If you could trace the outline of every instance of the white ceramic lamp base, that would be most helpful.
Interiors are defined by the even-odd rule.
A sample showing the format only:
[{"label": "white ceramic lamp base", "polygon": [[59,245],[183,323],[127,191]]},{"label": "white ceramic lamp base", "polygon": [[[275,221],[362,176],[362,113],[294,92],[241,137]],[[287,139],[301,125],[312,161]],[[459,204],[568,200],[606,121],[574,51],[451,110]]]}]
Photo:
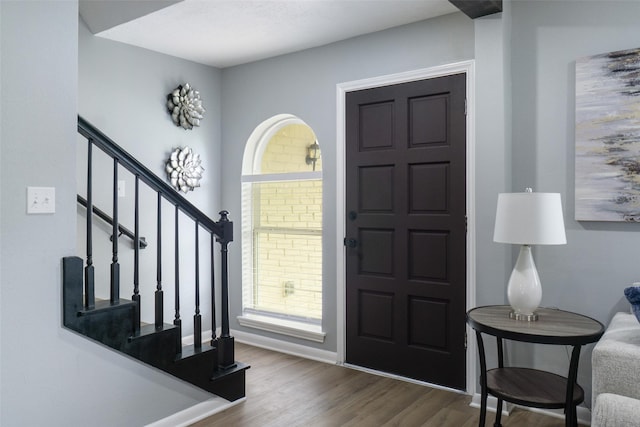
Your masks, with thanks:
[{"label": "white ceramic lamp base", "polygon": [[541,301],[542,292],[540,279],[535,266],[530,246],[526,245],[522,245],[515,265],[508,282],[507,293],[508,300],[513,310],[509,317],[519,320],[532,321],[537,320],[538,315],[534,312],[538,307]]}]

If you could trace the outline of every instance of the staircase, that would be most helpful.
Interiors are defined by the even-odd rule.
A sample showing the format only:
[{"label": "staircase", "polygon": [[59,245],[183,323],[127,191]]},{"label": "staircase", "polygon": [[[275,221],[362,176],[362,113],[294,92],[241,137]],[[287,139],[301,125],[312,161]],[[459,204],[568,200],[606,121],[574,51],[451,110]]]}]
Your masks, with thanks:
[{"label": "staircase", "polygon": [[[85,120],[78,117],[78,132],[87,140],[87,197],[78,196],[78,202],[86,208],[86,258],[70,257],[63,258],[63,325],[87,337],[230,401],[234,401],[245,396],[245,373],[249,366],[234,360],[234,339],[229,333],[228,294],[228,245],[233,239],[233,226],[226,211],[222,211],[217,222],[209,218],[105,135]],[[140,183],[157,194],[157,208],[151,210],[157,219],[157,234],[154,239],[157,258],[157,285],[152,297],[155,310],[153,323],[142,323],[141,318],[141,295],[139,283],[139,250],[152,246],[140,234]],[[180,218],[183,224],[186,217],[192,223],[195,236],[195,290],[195,311],[193,315],[193,345],[183,345],[182,319],[180,312]],[[111,231],[112,258],[109,281],[109,299],[96,299],[95,294],[95,269],[93,255],[94,216],[109,224]],[[175,264],[172,282],[174,318],[170,324],[164,321],[164,294],[162,274],[162,206],[168,203],[173,207],[174,219],[173,247]],[[93,205],[93,151],[96,146],[113,160],[113,202],[112,217]],[[134,212],[134,230],[130,231],[118,222],[118,171],[123,167],[135,177]],[[131,299],[120,298],[119,237],[122,233],[133,240],[133,282]],[[203,344],[200,292],[200,262],[210,262],[208,280],[212,295],[209,308],[212,314],[211,339]],[[220,303],[216,304],[214,255],[215,242],[220,245]],[[211,251],[207,260],[200,260],[200,237],[203,233],[209,235]],[[221,308],[221,334],[216,336],[216,305]]]}]

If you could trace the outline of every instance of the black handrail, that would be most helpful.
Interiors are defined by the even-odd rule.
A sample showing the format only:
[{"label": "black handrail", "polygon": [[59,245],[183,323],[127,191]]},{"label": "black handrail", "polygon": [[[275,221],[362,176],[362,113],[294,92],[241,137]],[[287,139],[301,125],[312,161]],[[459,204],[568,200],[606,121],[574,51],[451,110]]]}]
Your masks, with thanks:
[{"label": "black handrail", "polygon": [[233,230],[232,226],[226,226],[227,223],[218,223],[211,219],[178,193],[168,184],[140,163],[112,140],[80,116],[78,116],[78,132],[107,154],[114,158],[118,159],[119,164],[143,181],[152,189],[160,194],[171,203],[176,206],[180,206],[180,210],[191,218],[199,223],[202,227],[216,235],[220,239],[230,243],[233,239]]},{"label": "black handrail", "polygon": [[[110,225],[113,225],[113,219],[106,213],[97,207],[93,205],[93,213]],[[121,224],[118,224],[119,235],[120,233],[128,237],[135,242],[135,234],[130,230]],[[145,237],[139,237],[139,248],[142,249],[146,248],[148,244]],[[87,208],[87,200],[81,196],[77,194],[77,202],[84,207]]]}]

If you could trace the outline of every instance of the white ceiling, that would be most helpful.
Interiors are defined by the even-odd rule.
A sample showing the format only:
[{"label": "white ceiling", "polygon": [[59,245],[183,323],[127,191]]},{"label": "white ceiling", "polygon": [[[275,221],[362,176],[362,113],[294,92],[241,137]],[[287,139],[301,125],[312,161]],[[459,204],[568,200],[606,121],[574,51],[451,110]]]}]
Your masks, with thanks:
[{"label": "white ceiling", "polygon": [[80,0],[80,14],[91,30],[98,36],[220,68],[232,66],[323,45],[361,35],[458,11],[448,0],[186,0],[182,1],[152,0],[138,1],[114,0]]}]

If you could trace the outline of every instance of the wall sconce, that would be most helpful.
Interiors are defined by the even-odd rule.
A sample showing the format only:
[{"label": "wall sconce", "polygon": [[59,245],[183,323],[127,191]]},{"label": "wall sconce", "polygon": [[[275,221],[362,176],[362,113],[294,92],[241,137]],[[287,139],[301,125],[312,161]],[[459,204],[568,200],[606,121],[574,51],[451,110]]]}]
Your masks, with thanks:
[{"label": "wall sconce", "polygon": [[317,141],[317,140],[312,144],[307,147],[306,165],[310,165],[308,164],[313,164],[313,171],[315,171],[316,162],[320,157],[320,147]]}]

